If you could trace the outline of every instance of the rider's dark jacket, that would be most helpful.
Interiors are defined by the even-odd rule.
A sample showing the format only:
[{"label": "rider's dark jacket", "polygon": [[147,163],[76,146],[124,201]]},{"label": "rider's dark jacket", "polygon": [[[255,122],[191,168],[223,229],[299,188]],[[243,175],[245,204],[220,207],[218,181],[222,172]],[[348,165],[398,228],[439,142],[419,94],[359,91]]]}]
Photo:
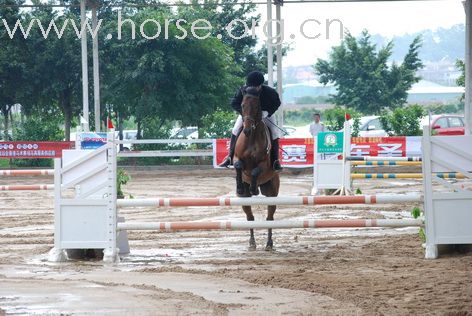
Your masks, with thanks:
[{"label": "rider's dark jacket", "polygon": [[[266,85],[262,85],[260,96],[261,107],[262,111],[267,111],[269,116],[276,112],[279,107],[280,107],[281,103],[279,96],[276,90]],[[241,108],[241,104],[243,99],[243,95],[242,91],[247,87],[244,86],[239,88],[231,100],[231,105],[234,110],[241,114],[242,109]]]}]

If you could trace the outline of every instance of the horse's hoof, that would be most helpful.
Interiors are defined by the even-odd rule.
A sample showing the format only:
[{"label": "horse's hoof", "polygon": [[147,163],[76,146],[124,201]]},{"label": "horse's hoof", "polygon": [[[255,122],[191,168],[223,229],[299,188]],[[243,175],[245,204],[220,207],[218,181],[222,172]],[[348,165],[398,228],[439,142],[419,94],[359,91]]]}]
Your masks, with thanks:
[{"label": "horse's hoof", "polygon": [[271,240],[267,242],[265,249],[267,251],[272,251],[273,249],[273,241]]},{"label": "horse's hoof", "polygon": [[257,247],[256,246],[255,244],[253,245],[250,244],[248,248],[249,251],[255,251]]},{"label": "horse's hoof", "polygon": [[249,250],[255,250],[256,248],[256,244],[255,239],[251,237],[249,241]]}]

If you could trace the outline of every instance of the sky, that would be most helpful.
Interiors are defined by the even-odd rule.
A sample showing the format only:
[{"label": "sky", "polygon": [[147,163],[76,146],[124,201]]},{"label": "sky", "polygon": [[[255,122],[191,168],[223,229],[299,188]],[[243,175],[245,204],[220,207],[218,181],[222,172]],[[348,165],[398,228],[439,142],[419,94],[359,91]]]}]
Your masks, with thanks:
[{"label": "sky", "polygon": [[[465,23],[465,14],[461,0],[438,0],[436,1],[401,1],[389,2],[331,3],[285,4],[282,8],[282,18],[284,22],[284,43],[290,43],[293,50],[288,53],[284,60],[283,66],[311,65],[319,58],[326,58],[332,46],[339,45],[341,40],[340,33],[340,24],[336,22],[331,23],[329,39],[326,39],[326,20],[332,20],[339,19],[342,23],[342,28],[348,30],[355,35],[359,34],[363,29],[367,29],[371,34],[379,34],[389,37],[417,32],[427,29],[448,28],[456,24]],[[321,25],[314,21],[309,21],[304,24],[304,32],[306,36],[314,37],[319,34],[318,39],[306,39],[299,30],[303,22],[315,18]],[[259,5],[258,10],[264,24],[267,19],[266,5]],[[265,39],[262,27],[258,27],[256,34]],[[272,12],[275,19],[275,5]],[[290,35],[294,35],[294,39],[290,39]]]}]

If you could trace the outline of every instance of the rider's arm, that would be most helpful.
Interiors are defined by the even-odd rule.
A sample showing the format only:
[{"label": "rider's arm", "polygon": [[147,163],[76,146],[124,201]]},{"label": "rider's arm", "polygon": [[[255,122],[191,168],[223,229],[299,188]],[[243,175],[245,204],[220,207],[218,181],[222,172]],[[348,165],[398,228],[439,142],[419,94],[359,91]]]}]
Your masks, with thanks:
[{"label": "rider's arm", "polygon": [[270,104],[269,117],[273,115],[277,110],[280,107],[281,103],[279,95],[275,89],[272,89],[270,95]]},{"label": "rider's arm", "polygon": [[242,110],[241,106],[243,99],[242,89],[238,89],[237,91],[231,100],[231,107],[236,111],[240,114]]}]

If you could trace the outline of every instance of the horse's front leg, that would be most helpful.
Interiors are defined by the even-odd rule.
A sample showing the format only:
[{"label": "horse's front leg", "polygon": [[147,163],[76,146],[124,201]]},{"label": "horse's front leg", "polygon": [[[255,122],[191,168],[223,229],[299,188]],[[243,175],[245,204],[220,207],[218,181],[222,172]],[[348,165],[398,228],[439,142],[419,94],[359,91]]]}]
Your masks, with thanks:
[{"label": "horse's front leg", "polygon": [[[247,219],[247,221],[254,221],[254,216],[252,212],[251,206],[242,206],[244,212],[245,212]],[[256,248],[256,244],[254,236],[254,230],[252,229],[250,229],[249,250],[255,250]]]},{"label": "horse's front leg", "polygon": [[259,166],[258,166],[251,171],[251,180],[250,191],[251,195],[258,195],[259,193],[259,189],[257,183],[257,179],[262,172],[264,170]]},{"label": "horse's front leg", "polygon": [[[269,251],[273,249],[272,230],[270,227],[268,230],[268,234],[266,247],[265,250]],[[268,207],[268,215],[266,219],[268,221],[273,221],[274,219],[274,215],[276,210],[276,206],[275,205],[271,205],[269,206]]]},{"label": "horse's front leg", "polygon": [[[275,176],[277,177],[273,179],[267,183],[261,185],[261,190],[262,194],[268,197],[274,197],[278,195],[278,191],[279,183],[278,176]],[[272,205],[268,206],[268,211],[266,220],[269,221],[273,221],[274,219],[274,215],[276,211],[276,205]],[[273,229],[268,229],[268,235],[267,239],[266,250],[269,251],[273,249],[272,230]]]},{"label": "horse's front leg", "polygon": [[244,195],[245,192],[242,178],[242,172],[244,165],[242,161],[240,160],[239,160],[234,163],[234,167],[236,171],[236,192],[238,196],[240,196]]}]

